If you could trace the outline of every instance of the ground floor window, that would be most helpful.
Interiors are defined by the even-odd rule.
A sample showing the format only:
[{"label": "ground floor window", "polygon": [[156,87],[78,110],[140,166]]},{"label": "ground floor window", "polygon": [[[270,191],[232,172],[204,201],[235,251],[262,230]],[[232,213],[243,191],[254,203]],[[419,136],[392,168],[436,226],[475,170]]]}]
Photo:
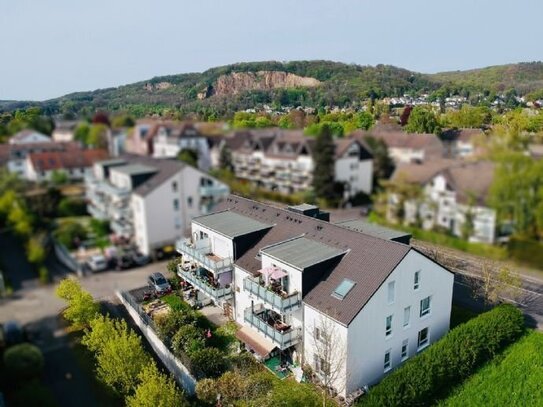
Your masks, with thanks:
[{"label": "ground floor window", "polygon": [[418,332],[418,350],[421,350],[426,347],[429,343],[429,328],[425,328]]}]

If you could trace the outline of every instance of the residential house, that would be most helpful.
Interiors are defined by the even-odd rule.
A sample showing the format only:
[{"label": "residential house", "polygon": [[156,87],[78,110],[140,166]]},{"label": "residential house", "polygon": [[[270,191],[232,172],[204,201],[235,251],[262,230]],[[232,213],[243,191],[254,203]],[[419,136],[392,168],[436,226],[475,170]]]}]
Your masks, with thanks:
[{"label": "residential house", "polygon": [[[269,129],[235,131],[223,140],[223,144],[231,150],[236,177],[249,180],[262,187],[287,194],[304,191],[311,189],[314,165],[314,161],[312,156],[315,143],[315,139],[304,135],[302,131],[296,130]],[[371,194],[373,166],[373,158],[368,148],[363,141],[352,139],[337,139],[335,143],[335,181],[345,184],[345,197],[350,197],[360,192]]]},{"label": "residential house", "polygon": [[121,237],[135,244],[143,254],[160,256],[171,247],[172,251],[175,241],[184,235],[190,224],[192,218],[210,212],[217,203],[230,192],[227,186],[199,170],[173,159],[156,159],[140,156],[124,156],[119,158],[94,163],[92,174],[86,180],[88,211],[95,218],[109,220],[112,229],[116,236]]},{"label": "residential house", "polygon": [[43,142],[12,142],[5,144],[0,144],[0,166],[6,167],[9,172],[17,174],[22,178],[29,179],[29,175],[27,173],[27,158],[29,154],[47,152],[69,152],[75,155],[80,154],[82,150],[80,144],[72,142],[67,143],[61,142],[53,142],[49,140]]},{"label": "residential house", "polygon": [[31,181],[39,182],[44,181],[50,181],[55,173],[64,173],[69,181],[82,181],[91,170],[93,165],[96,161],[103,160],[108,157],[107,151],[98,149],[89,149],[77,151],[72,150],[39,152],[27,154],[26,163],[26,178]]},{"label": "residential house", "polygon": [[442,142],[435,134],[420,134],[414,133],[412,134],[404,132],[400,126],[388,124],[384,125],[377,125],[369,131],[357,130],[349,136],[358,140],[365,140],[368,136],[377,140],[381,140],[387,145],[389,154],[396,164],[406,163],[423,162],[443,157],[445,150]]},{"label": "residential house", "polygon": [[26,129],[17,133],[9,138],[9,144],[15,145],[15,144],[19,145],[22,144],[47,143],[52,141],[51,137],[50,137],[32,129]]},{"label": "residential house", "polygon": [[154,132],[153,141],[153,156],[157,158],[172,157],[177,157],[181,150],[187,149],[196,152],[198,159],[198,168],[204,171],[209,171],[211,164],[211,160],[209,147],[207,138],[201,133],[193,123],[185,122],[180,123],[165,123],[159,124],[150,131]]},{"label": "residential house", "polygon": [[454,128],[444,130],[441,134],[441,138],[445,147],[447,156],[453,158],[471,158],[482,155],[487,151],[484,147],[486,135],[482,129],[463,128],[459,129]]},{"label": "residential house", "polygon": [[[373,234],[371,229],[360,231],[329,223],[316,207],[305,205],[283,209],[231,195],[217,208],[218,212],[192,219],[191,238],[177,242],[177,250],[183,257],[177,273],[200,294],[222,308],[241,326],[236,335],[260,361],[275,356],[283,361],[311,366],[315,374],[344,397],[365,386],[374,384],[390,371],[421,351],[444,335],[449,328],[454,277],[452,273],[407,244],[382,238],[382,230]],[[323,347],[333,350],[329,353],[321,351]],[[339,374],[330,377],[331,368]]]},{"label": "residential house", "polygon": [[75,130],[80,122],[77,121],[55,121],[55,127],[52,133],[52,137],[53,141],[60,142],[69,142],[74,141],[74,136]]},{"label": "residential house", "polygon": [[[497,225],[496,212],[486,204],[488,193],[494,177],[494,164],[488,161],[449,160],[445,159],[422,164],[405,164],[398,167],[390,180],[417,184],[422,187],[422,197],[415,199],[409,199],[404,202],[404,222],[410,224],[419,223],[425,230],[440,227],[449,231],[456,236],[466,237],[473,242],[494,243],[496,239],[496,231]],[[389,206],[388,217],[390,221],[397,221],[394,216],[395,208],[401,201],[396,195],[390,194],[388,202]]]}]

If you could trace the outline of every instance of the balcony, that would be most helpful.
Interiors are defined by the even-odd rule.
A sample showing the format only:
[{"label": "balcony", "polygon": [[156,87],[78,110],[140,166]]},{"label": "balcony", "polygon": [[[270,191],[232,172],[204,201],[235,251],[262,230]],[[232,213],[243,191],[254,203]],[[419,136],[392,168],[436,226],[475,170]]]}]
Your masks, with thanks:
[{"label": "balcony", "polygon": [[231,270],[233,265],[233,261],[231,257],[225,258],[221,258],[211,252],[211,248],[209,246],[201,248],[197,248],[191,241],[181,240],[176,243],[176,250],[183,255],[188,257],[203,267],[217,274]]},{"label": "balcony", "polygon": [[102,220],[107,219],[106,213],[100,210],[100,209],[93,205],[87,205],[87,212],[94,218]]},{"label": "balcony", "polygon": [[131,223],[121,220],[114,220],[110,222],[110,226],[113,232],[118,235],[127,237],[131,237],[132,236],[134,231]]},{"label": "balcony", "polygon": [[211,197],[216,198],[214,197],[224,196],[228,195],[229,191],[228,187],[225,185],[220,184],[222,185],[216,185],[200,186],[199,190],[200,196],[205,197]]},{"label": "balcony", "polygon": [[244,280],[244,290],[247,291],[256,296],[272,307],[281,314],[294,311],[300,308],[301,302],[300,294],[296,292],[288,295],[280,291],[276,292],[272,290],[271,286],[267,287],[263,286],[259,282],[254,280],[250,277],[246,277]]},{"label": "balcony", "polygon": [[275,322],[276,314],[272,311],[262,307],[253,309],[247,308],[244,312],[244,321],[268,338],[282,350],[284,350],[294,345],[300,341],[301,337],[301,330],[298,328],[293,328],[290,326],[280,322]]},{"label": "balcony", "polygon": [[181,265],[179,265],[177,274],[186,281],[215,300],[228,299],[232,297],[232,290],[231,286],[227,286],[221,287],[215,284],[207,278],[202,276],[197,275],[196,271],[189,270],[189,271],[182,269]]}]

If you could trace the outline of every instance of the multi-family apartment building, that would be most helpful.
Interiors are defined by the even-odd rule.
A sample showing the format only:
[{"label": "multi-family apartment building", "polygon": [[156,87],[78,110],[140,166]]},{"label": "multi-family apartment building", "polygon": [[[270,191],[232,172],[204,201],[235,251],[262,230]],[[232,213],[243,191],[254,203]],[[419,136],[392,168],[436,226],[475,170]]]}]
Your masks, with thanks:
[{"label": "multi-family apartment building", "polygon": [[499,235],[498,230],[496,211],[487,205],[488,193],[494,178],[494,163],[487,161],[472,161],[443,159],[421,164],[406,164],[397,167],[391,179],[392,181],[406,182],[419,185],[422,193],[418,197],[405,200],[401,200],[395,193],[389,194],[387,216],[389,221],[393,222],[398,221],[395,216],[397,206],[403,203],[404,223],[409,224],[418,224],[425,229],[442,228],[459,237],[463,237],[473,242],[494,243]]},{"label": "multi-family apartment building", "polygon": [[190,225],[191,219],[202,214],[209,213],[220,200],[228,195],[229,191],[228,187],[207,174],[176,160],[136,156],[126,156],[115,159],[94,163],[92,174],[86,178],[86,184],[89,213],[96,218],[109,220],[111,228],[116,235],[134,243],[142,253],[159,256],[185,234]]},{"label": "multi-family apartment building", "polygon": [[[337,393],[346,396],[365,386],[374,384],[390,371],[437,340],[448,331],[454,278],[452,273],[402,241],[409,237],[373,229],[356,221],[332,225],[316,206],[304,205],[281,209],[231,195],[218,208],[217,212],[192,219],[191,237],[178,242],[177,249],[183,260],[179,266],[179,275],[203,296],[224,309],[241,326],[236,335],[257,358],[264,359],[279,355],[284,360],[310,366],[318,379],[330,378],[327,382]],[[331,370],[337,373],[330,379]]]},{"label": "multi-family apartment building", "polygon": [[[236,131],[224,139],[224,145],[230,149],[232,156],[235,175],[239,178],[249,180],[262,187],[288,194],[295,192],[305,191],[311,188],[314,166],[314,161],[312,155],[315,144],[314,138],[304,136],[303,131],[293,130],[269,129]],[[371,193],[373,168],[373,157],[363,141],[352,139],[337,139],[335,143],[335,181],[345,184],[345,197],[350,197],[360,192]]]}]

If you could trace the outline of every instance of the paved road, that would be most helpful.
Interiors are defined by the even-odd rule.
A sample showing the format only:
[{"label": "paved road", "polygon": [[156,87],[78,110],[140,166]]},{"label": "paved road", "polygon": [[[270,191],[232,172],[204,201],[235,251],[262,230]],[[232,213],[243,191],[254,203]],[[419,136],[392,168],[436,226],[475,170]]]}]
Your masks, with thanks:
[{"label": "paved road", "polygon": [[[453,298],[456,303],[474,309],[482,309],[482,303],[473,298],[470,279],[477,278],[481,279],[481,268],[484,263],[490,261],[487,259],[455,250],[435,245],[413,239],[412,245],[418,249],[434,257],[437,249],[438,261],[450,268],[452,271],[456,272]],[[528,325],[543,331],[543,273],[539,273],[533,270],[518,267],[510,263],[504,263],[513,270],[517,270],[522,280],[522,286],[520,290],[520,297],[512,299],[504,296],[504,300],[516,303],[523,311],[526,317]],[[501,262],[495,262],[498,266]]]}]

